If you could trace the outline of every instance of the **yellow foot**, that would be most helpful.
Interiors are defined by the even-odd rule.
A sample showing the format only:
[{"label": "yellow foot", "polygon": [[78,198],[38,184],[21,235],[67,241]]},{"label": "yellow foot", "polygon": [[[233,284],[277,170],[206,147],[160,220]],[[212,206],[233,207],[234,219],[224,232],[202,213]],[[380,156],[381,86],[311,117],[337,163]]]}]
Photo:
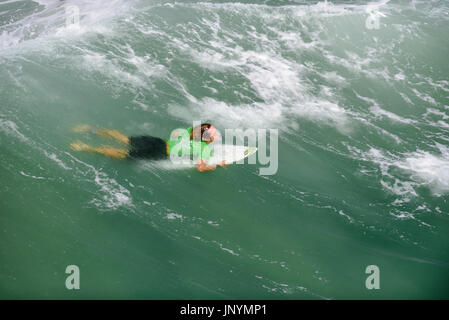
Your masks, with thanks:
[{"label": "yellow foot", "polygon": [[92,128],[90,125],[86,125],[87,124],[83,125],[79,125],[73,128],[72,131],[76,133],[80,133],[91,132]]},{"label": "yellow foot", "polygon": [[82,151],[90,149],[88,148],[90,147],[86,144],[79,141],[77,141],[75,142],[70,145],[72,149],[76,150],[77,151]]}]

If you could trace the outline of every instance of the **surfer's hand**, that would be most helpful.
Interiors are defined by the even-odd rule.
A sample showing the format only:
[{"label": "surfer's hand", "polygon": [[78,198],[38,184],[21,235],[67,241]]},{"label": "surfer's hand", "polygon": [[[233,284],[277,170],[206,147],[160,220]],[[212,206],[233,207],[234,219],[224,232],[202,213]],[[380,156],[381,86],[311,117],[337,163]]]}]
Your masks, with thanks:
[{"label": "surfer's hand", "polygon": [[224,159],[220,164],[216,164],[219,166],[223,168],[227,167],[226,166],[226,163]]},{"label": "surfer's hand", "polygon": [[198,161],[197,170],[200,172],[210,171],[215,169],[217,167],[214,165],[207,165],[207,163],[205,161],[201,160]]}]

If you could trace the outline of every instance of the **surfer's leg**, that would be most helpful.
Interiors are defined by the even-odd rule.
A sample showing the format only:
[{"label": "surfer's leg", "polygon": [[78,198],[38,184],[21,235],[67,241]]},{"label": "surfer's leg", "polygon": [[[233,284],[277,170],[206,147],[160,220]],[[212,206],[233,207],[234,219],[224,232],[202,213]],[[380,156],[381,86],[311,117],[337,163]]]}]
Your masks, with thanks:
[{"label": "surfer's leg", "polygon": [[108,146],[103,146],[98,148],[94,147],[92,147],[84,143],[78,141],[70,145],[74,150],[79,151],[90,151],[99,153],[108,156],[116,158],[126,158],[128,155],[128,150],[126,149],[121,149]]},{"label": "surfer's leg", "polygon": [[73,128],[73,132],[80,133],[91,132],[99,135],[105,138],[112,138],[119,142],[127,144],[129,144],[129,138],[117,130],[105,129],[99,129],[97,130],[93,128],[89,125],[79,125]]},{"label": "surfer's leg", "polygon": [[111,138],[111,137],[117,141],[120,142],[127,144],[129,144],[129,138],[117,130],[105,129],[101,129],[99,130],[95,130],[95,133],[105,138]]},{"label": "surfer's leg", "polygon": [[78,133],[83,133],[90,132],[92,131],[92,127],[90,125],[84,124],[85,125],[81,125],[75,126],[72,130],[73,132]]},{"label": "surfer's leg", "polygon": [[100,148],[96,148],[92,147],[88,149],[91,151],[92,151],[108,156],[116,158],[120,158],[122,159],[127,157],[128,155],[128,150],[126,149],[121,149],[108,146],[104,146]]}]

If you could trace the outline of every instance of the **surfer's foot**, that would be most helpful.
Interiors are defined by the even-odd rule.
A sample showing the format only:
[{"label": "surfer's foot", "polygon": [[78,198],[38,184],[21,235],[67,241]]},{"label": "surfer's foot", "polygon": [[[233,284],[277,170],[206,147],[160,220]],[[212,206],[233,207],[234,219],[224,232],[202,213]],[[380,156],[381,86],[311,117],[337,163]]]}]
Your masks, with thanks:
[{"label": "surfer's foot", "polygon": [[95,129],[91,126],[86,124],[84,125],[79,125],[73,128],[72,131],[76,133],[87,133],[87,132],[96,134],[104,138],[110,139],[110,138],[114,139],[119,142],[127,144],[129,144],[129,138],[117,130],[105,129]]},{"label": "surfer's foot", "polygon": [[86,124],[84,125],[79,125],[73,128],[72,131],[76,133],[82,133],[91,132],[92,130],[92,126]]},{"label": "surfer's foot", "polygon": [[89,146],[86,144],[79,141],[77,141],[75,142],[70,145],[72,149],[76,150],[77,151],[84,151],[89,149]]}]

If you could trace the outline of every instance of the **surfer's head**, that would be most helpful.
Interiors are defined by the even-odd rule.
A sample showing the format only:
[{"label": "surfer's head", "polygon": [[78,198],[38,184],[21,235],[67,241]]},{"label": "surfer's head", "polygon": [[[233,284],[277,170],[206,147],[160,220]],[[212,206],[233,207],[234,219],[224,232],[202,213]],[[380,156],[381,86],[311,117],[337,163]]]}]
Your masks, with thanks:
[{"label": "surfer's head", "polygon": [[199,126],[194,127],[192,131],[191,132],[191,139],[203,141],[207,143],[211,143],[215,141],[220,139],[220,133],[214,126],[209,123],[203,123]]}]

